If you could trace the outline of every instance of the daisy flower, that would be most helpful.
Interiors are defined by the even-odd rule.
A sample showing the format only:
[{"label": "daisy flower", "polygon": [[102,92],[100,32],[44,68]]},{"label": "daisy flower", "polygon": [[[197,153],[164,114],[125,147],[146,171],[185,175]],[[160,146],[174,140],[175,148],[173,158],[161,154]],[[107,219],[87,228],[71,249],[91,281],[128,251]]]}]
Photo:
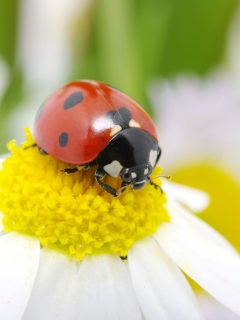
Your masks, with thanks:
[{"label": "daisy flower", "polygon": [[[171,81],[156,81],[151,88],[151,96],[155,107],[161,145],[164,151],[161,159],[164,169],[171,173],[175,180],[207,191],[211,197],[211,204],[201,215],[207,222],[211,224],[227,237],[230,242],[240,251],[240,237],[239,231],[240,221],[239,216],[240,206],[237,200],[240,194],[240,175],[239,164],[240,154],[239,141],[240,129],[239,125],[240,113],[240,95],[238,79],[230,72],[218,71],[203,79],[182,75]],[[228,209],[229,215],[225,214]]]},{"label": "daisy flower", "polygon": [[[239,126],[240,109],[239,78],[228,70],[217,70],[203,79],[192,75],[180,75],[170,81],[157,80],[152,85],[150,89],[151,98],[155,106],[157,121],[161,139],[161,145],[165,151],[161,160],[165,169],[172,175],[175,181],[196,187],[207,191],[211,198],[211,203],[204,211],[200,213],[200,217],[219,231],[240,251],[240,218],[239,214],[240,206],[238,199],[240,195],[240,178],[239,161],[240,157],[239,138],[240,131]],[[210,298],[202,291],[198,291],[198,297],[203,308],[204,313],[208,314],[208,319],[235,319],[234,315]],[[221,312],[222,316],[218,317]]]},{"label": "daisy flower", "polygon": [[[168,182],[157,181],[162,185],[163,193],[149,185],[139,191],[127,190],[116,199],[104,191],[95,183],[91,169],[84,170],[68,177],[61,172],[67,165],[49,156],[41,156],[36,148],[28,148],[34,142],[28,131],[27,141],[19,147],[13,141],[9,145],[11,155],[4,160],[0,174],[0,207],[2,214],[0,245],[0,318],[6,320],[82,319],[86,320],[139,319],[155,320],[160,319],[202,319],[195,297],[183,273],[187,274],[219,301],[240,315],[240,260],[235,251],[225,239],[210,227],[193,215],[191,211],[200,211],[208,204],[208,198],[203,192]],[[157,168],[153,173],[153,178],[159,175],[161,169]]]},{"label": "daisy flower", "polygon": [[155,80],[150,87],[150,96],[155,107],[156,115],[156,121],[159,128],[161,139],[161,144],[165,152],[162,156],[162,163],[164,163],[164,167],[170,168],[202,161],[212,162],[226,168],[240,179],[239,162],[240,156],[239,141],[238,137],[240,133],[239,126],[240,111],[239,106],[240,101],[239,80],[232,74],[226,71],[218,70],[204,79],[195,76],[181,75],[170,81]]}]

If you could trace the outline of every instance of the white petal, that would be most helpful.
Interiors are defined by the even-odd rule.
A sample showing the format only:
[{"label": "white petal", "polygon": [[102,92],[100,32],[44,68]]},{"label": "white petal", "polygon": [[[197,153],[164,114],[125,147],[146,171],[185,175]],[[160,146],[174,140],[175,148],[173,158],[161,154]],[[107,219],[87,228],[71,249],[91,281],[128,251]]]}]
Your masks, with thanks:
[{"label": "white petal", "polygon": [[141,313],[137,304],[134,292],[131,284],[131,280],[126,265],[120,258],[106,255],[87,259],[83,261],[79,271],[78,282],[78,290],[77,294],[78,298],[77,302],[78,312],[82,317],[82,319],[93,320],[124,320],[128,319],[135,320],[142,319]]},{"label": "white petal", "polygon": [[69,320],[74,319],[75,311],[72,307],[72,303],[76,298],[73,294],[73,288],[76,284],[76,276],[78,268],[78,265],[66,256],[60,253],[46,249],[42,249],[40,259],[39,269],[28,305],[22,320],[44,320],[49,319],[53,320],[56,319],[61,320],[65,319]]},{"label": "white petal", "polygon": [[204,319],[211,320],[239,320],[240,318],[236,313],[234,313],[230,310],[215,300],[215,299],[208,295],[204,292],[203,294],[199,294],[197,295],[198,301],[199,306],[201,311],[204,316]]},{"label": "white petal", "polygon": [[8,154],[2,154],[4,155],[0,155],[0,170],[2,168],[2,164],[4,161],[8,156]]},{"label": "white petal", "polygon": [[205,192],[189,187],[179,184],[167,181],[164,178],[162,187],[164,191],[165,191],[169,199],[174,199],[178,201],[189,208],[190,209],[196,212],[199,212],[203,210],[208,206],[209,202],[209,196]]},{"label": "white petal", "polygon": [[9,320],[17,320],[21,319],[31,293],[39,262],[40,250],[40,245],[37,239],[15,233],[10,233],[0,237],[0,319]]},{"label": "white petal", "polygon": [[202,220],[191,213],[176,203],[172,202],[169,203],[168,208],[169,212],[174,213],[176,212],[179,217],[180,215],[182,224],[186,225],[186,224],[197,229],[201,234],[201,235],[210,240],[215,242],[220,245],[223,246],[230,251],[235,254],[238,255],[238,253],[236,249],[218,232],[209,225]]},{"label": "white petal", "polygon": [[202,318],[199,313],[196,301],[191,289],[187,281],[181,272],[173,262],[166,255],[156,242],[152,239],[146,239],[138,243],[130,250],[128,258],[129,266],[132,279],[136,294],[143,313],[146,320],[177,320],[181,319],[188,320],[194,320]]},{"label": "white petal", "polygon": [[170,207],[170,212],[172,219],[170,223],[165,223],[161,225],[155,237],[159,243],[170,257],[174,260],[181,269],[192,278],[207,291],[218,300],[236,313],[240,314],[240,260],[238,256],[230,250],[224,243],[216,240],[216,233],[211,240],[210,233],[210,226],[208,231],[208,235],[199,228],[196,228],[196,220],[193,224],[188,220],[184,219],[181,213],[183,209],[181,208]]},{"label": "white petal", "polygon": [[78,263],[59,253],[43,249],[41,256],[41,261],[39,271],[28,307],[24,315],[23,320],[71,320],[82,319],[87,320],[96,319],[101,320],[124,319],[142,319],[136,302],[134,298],[134,294],[130,284],[131,282],[126,267],[119,258],[104,256],[86,259],[83,263]]}]

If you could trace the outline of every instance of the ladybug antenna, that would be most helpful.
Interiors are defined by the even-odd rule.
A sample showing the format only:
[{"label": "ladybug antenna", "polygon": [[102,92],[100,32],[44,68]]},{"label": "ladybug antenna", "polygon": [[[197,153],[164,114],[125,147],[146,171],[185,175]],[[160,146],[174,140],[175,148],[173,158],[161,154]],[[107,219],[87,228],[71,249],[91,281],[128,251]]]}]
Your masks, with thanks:
[{"label": "ladybug antenna", "polygon": [[171,178],[171,176],[169,175],[159,175],[155,177],[150,178],[153,180],[159,178],[164,178],[170,180]]}]

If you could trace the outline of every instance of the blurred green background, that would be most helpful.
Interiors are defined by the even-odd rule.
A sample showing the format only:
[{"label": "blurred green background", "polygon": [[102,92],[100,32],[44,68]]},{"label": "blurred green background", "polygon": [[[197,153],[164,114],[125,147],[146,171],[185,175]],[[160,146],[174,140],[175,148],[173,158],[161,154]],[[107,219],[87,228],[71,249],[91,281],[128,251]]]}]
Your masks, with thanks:
[{"label": "blurred green background", "polygon": [[[232,74],[229,66],[234,63],[230,60],[229,47],[234,21],[238,20],[239,1],[235,0],[60,0],[1,0],[0,6],[0,152],[7,152],[6,145],[7,141],[13,138],[21,140],[23,127],[32,125],[35,112],[44,99],[59,86],[73,79],[96,79],[110,84],[133,96],[156,120],[156,124],[161,128],[161,115],[167,112],[167,103],[155,103],[150,93],[152,82],[157,79],[164,79],[165,87],[159,86],[158,92],[174,87],[174,80],[183,74],[194,86],[199,80],[204,89],[204,94],[211,89],[211,80],[206,80],[213,71],[223,68]],[[173,175],[173,179],[207,190],[212,198],[211,206],[202,216],[207,221],[211,223],[240,249],[240,207],[238,201],[240,194],[240,175],[234,174],[234,168],[230,159],[226,167],[218,162],[219,156],[211,157],[210,165],[208,155],[203,147],[199,161],[188,161],[187,154],[185,163],[180,162],[176,155],[171,156],[171,166],[165,161],[166,172]],[[165,141],[166,148],[178,149],[174,139]],[[194,89],[189,88],[185,93],[187,101],[191,101]],[[226,129],[219,127],[214,132],[215,136]],[[170,119],[164,126],[174,126]],[[211,97],[213,104],[219,94],[216,90],[216,98]],[[198,107],[199,114],[207,112]],[[197,96],[191,107],[199,100]],[[226,220],[229,215],[228,208],[231,213],[231,218]],[[239,52],[237,48],[230,48],[235,52]],[[228,104],[226,101],[225,112],[227,113]],[[205,130],[205,124],[198,131]],[[236,88],[238,92],[238,80],[236,80]],[[193,129],[191,139],[195,138]],[[191,119],[184,125],[189,126]],[[231,148],[240,148],[238,144]],[[214,123],[212,118],[210,126]],[[239,158],[234,162],[239,163]]]}]

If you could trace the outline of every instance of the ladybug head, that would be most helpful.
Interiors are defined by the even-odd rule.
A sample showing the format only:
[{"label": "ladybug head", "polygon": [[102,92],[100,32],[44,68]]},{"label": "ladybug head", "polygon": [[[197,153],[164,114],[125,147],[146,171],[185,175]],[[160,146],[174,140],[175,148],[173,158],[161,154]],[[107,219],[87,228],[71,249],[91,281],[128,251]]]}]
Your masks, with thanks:
[{"label": "ladybug head", "polygon": [[106,148],[102,151],[97,160],[97,163],[102,171],[113,177],[121,177],[123,187],[129,185],[134,189],[140,189],[144,187],[147,182],[150,182],[150,176],[159,159],[161,152],[158,142],[145,131],[138,128],[128,128],[117,134],[109,143]]},{"label": "ladybug head", "polygon": [[128,185],[132,185],[130,186],[134,189],[139,189],[143,188],[148,181],[153,169],[151,164],[149,162],[148,164],[140,165],[135,167],[127,168],[123,168],[120,173],[120,176],[123,182],[123,184]]}]

